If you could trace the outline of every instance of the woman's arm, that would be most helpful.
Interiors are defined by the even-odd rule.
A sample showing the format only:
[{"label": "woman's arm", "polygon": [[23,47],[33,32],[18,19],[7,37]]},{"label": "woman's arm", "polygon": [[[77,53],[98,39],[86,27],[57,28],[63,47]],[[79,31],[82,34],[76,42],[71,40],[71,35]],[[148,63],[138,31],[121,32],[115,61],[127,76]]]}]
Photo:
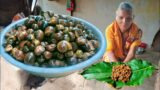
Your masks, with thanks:
[{"label": "woman's arm", "polygon": [[131,46],[127,55],[127,56],[123,62],[127,62],[134,58],[135,57],[135,53],[137,49],[137,47],[141,44],[142,30],[140,28],[139,30],[136,37],[139,38],[137,40],[133,42]]},{"label": "woman's arm", "polygon": [[135,56],[135,54],[137,47],[131,47],[129,50],[129,51],[126,57],[123,62],[127,62],[134,58]]},{"label": "woman's arm", "polygon": [[105,32],[106,36],[106,40],[107,44],[106,52],[103,56],[103,60],[111,62],[117,62],[118,61],[115,56],[113,50],[115,49],[114,46],[115,48],[114,43],[114,34],[111,26],[108,26],[106,30],[106,34]]}]

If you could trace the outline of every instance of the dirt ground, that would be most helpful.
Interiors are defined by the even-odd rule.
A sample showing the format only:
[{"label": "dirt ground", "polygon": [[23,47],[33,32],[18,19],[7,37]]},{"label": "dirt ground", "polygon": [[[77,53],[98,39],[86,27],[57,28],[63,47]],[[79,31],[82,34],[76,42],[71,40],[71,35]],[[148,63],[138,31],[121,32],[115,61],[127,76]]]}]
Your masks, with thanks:
[{"label": "dirt ground", "polygon": [[[55,78],[47,79],[43,82],[42,86],[37,87],[36,89],[32,88],[31,90],[116,90],[105,83],[100,82],[93,80],[85,80],[80,74],[79,76],[79,72],[76,72],[68,76],[59,78]],[[25,86],[26,81],[28,77],[28,73],[27,73],[12,65],[7,62],[1,57],[0,63],[1,67],[1,86],[1,90],[30,90],[29,87]],[[160,90],[160,71],[156,71],[153,75],[153,76],[147,79],[142,86],[134,87],[125,87],[120,90]],[[148,51],[143,54],[139,55],[137,55],[137,58],[139,58],[151,61],[154,64],[158,67],[160,68],[160,53],[151,51]]]}]

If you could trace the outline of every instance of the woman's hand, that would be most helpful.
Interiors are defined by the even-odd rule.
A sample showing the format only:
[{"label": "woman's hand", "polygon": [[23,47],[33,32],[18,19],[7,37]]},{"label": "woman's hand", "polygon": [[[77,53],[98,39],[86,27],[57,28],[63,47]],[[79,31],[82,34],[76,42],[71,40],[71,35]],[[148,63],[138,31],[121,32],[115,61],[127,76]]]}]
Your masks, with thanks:
[{"label": "woman's hand", "polygon": [[115,56],[113,52],[114,51],[107,51],[103,56],[102,60],[106,61],[107,62],[118,62],[118,61]]},{"label": "woman's hand", "polygon": [[103,62],[107,56],[107,52],[105,52],[102,58]]}]

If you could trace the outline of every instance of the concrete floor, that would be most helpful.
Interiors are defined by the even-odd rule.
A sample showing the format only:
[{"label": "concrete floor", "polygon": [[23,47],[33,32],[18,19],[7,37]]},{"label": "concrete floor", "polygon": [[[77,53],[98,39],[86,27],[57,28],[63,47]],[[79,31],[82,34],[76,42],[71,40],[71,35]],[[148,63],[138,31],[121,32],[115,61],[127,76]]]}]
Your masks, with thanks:
[{"label": "concrete floor", "polygon": [[[85,80],[80,74],[79,76],[79,72],[76,72],[68,76],[59,78],[55,78],[47,79],[43,84],[43,85],[35,89],[30,89],[33,90],[116,90],[105,83],[103,83],[93,80]],[[1,90],[30,90],[25,85],[28,75],[29,74],[21,70],[20,69],[15,67],[7,62],[1,57],[0,63],[1,67],[1,86]],[[153,76],[147,79],[142,86],[134,87],[125,87],[120,90],[160,90],[160,72],[156,71],[153,75]],[[148,51],[141,55],[136,56],[139,58],[150,60],[152,63],[156,65],[160,68],[160,53],[149,51]],[[158,64],[159,62],[159,66]]]}]

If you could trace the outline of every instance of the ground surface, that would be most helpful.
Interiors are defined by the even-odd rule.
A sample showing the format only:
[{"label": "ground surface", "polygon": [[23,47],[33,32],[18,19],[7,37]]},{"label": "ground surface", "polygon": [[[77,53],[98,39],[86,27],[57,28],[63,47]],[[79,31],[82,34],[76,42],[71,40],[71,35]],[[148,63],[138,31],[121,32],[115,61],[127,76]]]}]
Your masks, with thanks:
[{"label": "ground surface", "polygon": [[[32,88],[32,90],[116,90],[106,85],[108,84],[103,83],[93,80],[85,80],[80,74],[79,76],[79,72],[76,72],[70,75],[65,77],[48,79],[43,82],[42,86],[39,87],[35,89]],[[25,72],[15,67],[6,61],[1,57],[0,63],[1,67],[1,90],[31,90],[26,86],[25,85],[26,81],[28,77],[28,73]],[[125,87],[120,90],[160,90],[160,72],[158,72],[158,71],[154,73],[152,77],[151,77],[146,80],[145,81],[143,85],[138,87]],[[160,68],[160,53],[155,52],[151,51],[148,51],[141,55],[136,56],[139,58],[146,59],[150,61],[154,64],[158,66],[158,62]]]}]

